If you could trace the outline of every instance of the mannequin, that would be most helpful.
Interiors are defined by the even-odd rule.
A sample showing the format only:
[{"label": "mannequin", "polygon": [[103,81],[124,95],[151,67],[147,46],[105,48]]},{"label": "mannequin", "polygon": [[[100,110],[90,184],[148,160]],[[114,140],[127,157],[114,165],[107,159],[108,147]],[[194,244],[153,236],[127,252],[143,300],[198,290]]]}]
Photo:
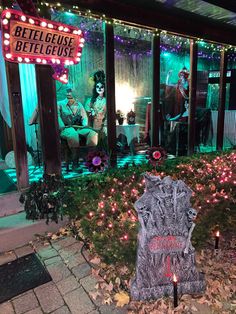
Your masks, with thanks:
[{"label": "mannequin", "polygon": [[67,98],[62,101],[58,102],[58,118],[60,134],[61,138],[66,139],[69,147],[72,153],[73,164],[75,169],[77,162],[77,152],[80,145],[80,137],[86,137],[86,146],[96,146],[98,137],[96,132],[88,126],[88,118],[85,110],[82,104],[77,100],[73,97],[71,89],[67,89]]},{"label": "mannequin", "polygon": [[179,71],[178,75],[179,77],[177,84],[171,84],[169,83],[170,77],[172,73],[172,70],[169,71],[167,75],[166,81],[166,85],[167,87],[174,86],[176,89],[176,105],[174,109],[174,114],[179,115],[177,114],[182,114],[185,110],[185,103],[189,101],[189,72],[186,67],[183,67],[183,69]]},{"label": "mannequin", "polygon": [[85,105],[85,109],[87,112],[89,117],[89,121],[92,128],[97,131],[102,131],[106,134],[106,108],[105,87],[105,75],[104,71],[100,70],[96,72],[95,72],[93,76],[94,83],[93,92],[93,97],[89,98]]}]

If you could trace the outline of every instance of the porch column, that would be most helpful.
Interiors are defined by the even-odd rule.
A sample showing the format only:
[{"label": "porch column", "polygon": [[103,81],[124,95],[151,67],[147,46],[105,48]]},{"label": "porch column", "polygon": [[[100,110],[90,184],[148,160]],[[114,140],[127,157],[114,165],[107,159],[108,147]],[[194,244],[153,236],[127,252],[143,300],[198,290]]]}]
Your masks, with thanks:
[{"label": "porch column", "polygon": [[56,96],[55,82],[52,77],[53,71],[51,67],[47,65],[36,65],[36,70],[37,86],[39,114],[40,120],[41,142],[43,158],[44,170],[45,174],[52,174],[61,175],[61,152],[60,137],[59,132],[57,111]]},{"label": "porch column", "polygon": [[108,151],[110,158],[110,164],[113,168],[117,163],[116,142],[116,117],[115,112],[116,114],[115,95],[115,75],[114,52],[114,30],[112,24],[104,23],[104,47],[105,63],[106,85],[106,95],[107,117],[107,133]]},{"label": "porch column", "polygon": [[227,53],[224,49],[221,53],[220,70],[220,78],[219,99],[218,113],[217,128],[217,133],[216,148],[217,150],[221,150],[223,149],[224,129],[225,109],[226,95],[226,85],[227,65]]},{"label": "porch column", "polygon": [[192,155],[194,153],[195,137],[195,125],[196,103],[196,99],[197,77],[197,73],[198,45],[195,40],[190,40],[190,74],[189,95],[189,107],[188,128],[188,155]]},{"label": "porch column", "polygon": [[160,144],[159,136],[160,128],[160,52],[160,35],[161,34],[157,33],[153,36],[152,41],[152,92],[151,113],[151,146],[156,146]]},{"label": "porch column", "polygon": [[10,106],[12,128],[13,148],[14,148],[15,160],[17,179],[17,185],[19,190],[21,190],[28,187],[29,183],[27,153],[24,122],[22,103],[20,83],[19,67],[17,63],[6,62],[6,68]]},{"label": "porch column", "polygon": [[[44,174],[52,174],[61,175],[61,150],[59,130],[58,122],[57,109],[57,103],[56,94],[55,81],[52,77],[53,71],[52,67],[45,65],[36,65],[37,90],[39,103],[38,106],[39,110],[40,126],[41,137],[42,155],[44,167]],[[51,17],[50,13],[47,8],[39,14],[48,19],[52,18]]]}]

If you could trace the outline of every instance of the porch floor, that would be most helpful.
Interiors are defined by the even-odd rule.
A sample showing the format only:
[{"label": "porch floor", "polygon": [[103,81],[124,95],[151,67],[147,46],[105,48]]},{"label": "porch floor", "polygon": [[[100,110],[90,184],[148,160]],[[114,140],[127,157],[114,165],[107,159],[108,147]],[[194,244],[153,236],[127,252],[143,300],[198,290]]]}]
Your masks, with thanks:
[{"label": "porch floor", "polygon": [[[148,162],[147,161],[145,153],[145,151],[140,151],[135,154],[134,156],[130,155],[118,156],[117,160],[118,166],[119,167],[124,167],[127,163],[131,165],[132,165],[133,161],[136,165],[140,164]],[[66,171],[66,167],[64,163],[62,165],[62,176],[66,179],[72,179],[77,177],[87,175],[92,173],[85,167],[84,162],[80,162],[79,165],[79,170],[81,170],[81,173],[73,171],[72,170],[68,172]],[[29,166],[28,170],[29,172],[29,179],[30,183],[37,181],[42,178],[43,174],[43,166],[37,167],[39,166]],[[5,169],[4,171],[12,180],[15,184],[17,182],[16,171],[16,169]]]}]

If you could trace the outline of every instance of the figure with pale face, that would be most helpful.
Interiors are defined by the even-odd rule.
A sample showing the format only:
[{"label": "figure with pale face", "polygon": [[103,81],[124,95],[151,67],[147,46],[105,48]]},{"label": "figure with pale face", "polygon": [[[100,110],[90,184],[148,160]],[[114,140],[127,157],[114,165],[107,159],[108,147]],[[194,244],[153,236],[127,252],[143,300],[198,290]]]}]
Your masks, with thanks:
[{"label": "figure with pale face", "polygon": [[65,139],[67,142],[72,154],[72,158],[76,168],[78,156],[78,150],[80,143],[81,138],[86,138],[86,146],[96,146],[98,139],[97,132],[92,129],[88,126],[88,119],[87,114],[82,104],[78,100],[73,97],[71,89],[67,89],[67,96],[63,101],[58,102],[58,118],[60,134],[61,138]]},{"label": "figure with pale face", "polygon": [[104,126],[106,126],[106,107],[105,86],[105,73],[102,71],[97,71],[93,76],[94,82],[93,95],[87,102],[85,106],[85,110],[87,111],[89,118],[91,126],[93,129],[99,131],[103,129],[104,131]]},{"label": "figure with pale face", "polygon": [[187,105],[185,104],[189,102],[189,72],[185,66],[182,70],[180,70],[178,74],[179,78],[177,84],[171,84],[169,83],[170,77],[172,73],[172,70],[169,71],[167,75],[166,81],[166,85],[167,87],[171,86],[175,86],[176,90],[176,101],[174,113],[180,115],[184,113]]}]

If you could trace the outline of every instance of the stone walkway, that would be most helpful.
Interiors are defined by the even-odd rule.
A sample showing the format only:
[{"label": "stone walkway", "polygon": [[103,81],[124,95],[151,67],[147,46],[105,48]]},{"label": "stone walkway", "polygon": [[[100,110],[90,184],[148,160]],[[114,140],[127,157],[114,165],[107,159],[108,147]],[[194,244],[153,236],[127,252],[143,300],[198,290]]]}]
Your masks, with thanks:
[{"label": "stone walkway", "polygon": [[[7,302],[0,304],[0,314],[43,314],[47,313],[56,314],[122,314],[127,313],[127,308],[116,308],[114,303],[110,305],[104,304],[99,299],[95,300],[91,298],[90,293],[94,292],[97,280],[92,274],[91,268],[84,258],[81,253],[82,243],[71,237],[68,237],[45,243],[41,242],[35,242],[31,244],[0,255],[0,265],[1,265],[33,252],[36,252],[46,267],[52,278],[52,281],[19,295]],[[86,257],[86,250],[84,254]]]}]

